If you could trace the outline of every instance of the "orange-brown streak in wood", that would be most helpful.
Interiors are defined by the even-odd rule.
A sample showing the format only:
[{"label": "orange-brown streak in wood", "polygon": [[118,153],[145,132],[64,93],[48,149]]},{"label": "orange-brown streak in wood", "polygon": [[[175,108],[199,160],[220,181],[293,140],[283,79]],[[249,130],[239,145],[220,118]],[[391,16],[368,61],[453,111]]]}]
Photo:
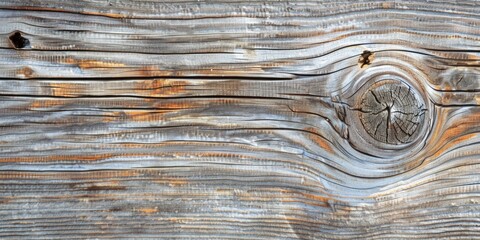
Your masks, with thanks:
[{"label": "orange-brown streak in wood", "polygon": [[29,67],[24,67],[22,68],[18,70],[17,69],[16,75],[20,77],[27,78],[31,78],[35,76],[35,72]]},{"label": "orange-brown streak in wood", "polygon": [[80,95],[85,94],[87,93],[85,85],[73,83],[63,83],[56,82],[52,83],[49,83],[49,89],[51,90],[51,94],[54,96],[59,97],[72,97]]},{"label": "orange-brown streak in wood", "polygon": [[[430,139],[438,139],[436,144],[429,150],[433,155],[421,163],[425,165],[433,161],[450,149],[461,144],[463,142],[478,137],[478,133],[472,133],[466,134],[470,128],[477,126],[478,122],[480,118],[480,112],[479,112],[466,115],[460,120],[453,125],[448,128],[441,131],[432,129],[433,133]],[[440,111],[437,120],[437,127],[440,128],[445,125],[445,119],[441,115],[449,116],[446,112]],[[405,164],[406,169],[410,169],[417,166],[419,164],[418,161],[411,161]]]},{"label": "orange-brown streak in wood", "polygon": [[309,134],[308,137],[313,141],[319,146],[326,151],[333,154],[334,153],[330,143],[325,139],[317,135],[315,135],[320,133],[314,128],[310,127],[304,129],[309,132],[316,133],[317,134]]},{"label": "orange-brown streak in wood", "polygon": [[93,191],[114,190],[127,190],[126,186],[122,186],[118,180],[113,181],[112,179],[112,181],[108,181],[91,184],[89,183],[75,183],[69,184],[70,188],[77,190]]},{"label": "orange-brown streak in wood", "polygon": [[181,81],[165,79],[156,79],[152,80],[146,80],[139,83],[137,85],[135,88],[137,93],[142,94],[147,91],[149,96],[156,97],[161,97],[178,95],[185,92],[185,87],[188,83],[185,81]]},{"label": "orange-brown streak in wood", "polygon": [[158,207],[155,207],[151,208],[140,208],[136,210],[144,214],[149,215],[153,214],[158,212]]},{"label": "orange-brown streak in wood", "polygon": [[128,74],[133,76],[150,77],[167,76],[176,77],[185,76],[180,72],[172,70],[163,70],[155,66],[147,65],[149,66],[143,66],[137,69],[131,71],[130,70]]},{"label": "orange-brown streak in wood", "polygon": [[[330,198],[313,194],[303,192],[288,190],[283,189],[282,191],[281,189],[282,194],[285,194],[289,196],[294,195],[301,195],[308,199],[311,199],[313,203],[313,205],[323,207],[330,207],[329,201],[333,200]],[[281,200],[284,202],[294,202],[299,201],[292,198],[287,199],[289,200]],[[312,203],[310,203],[311,204],[312,206]]]},{"label": "orange-brown streak in wood", "polygon": [[121,68],[126,66],[125,64],[116,62],[107,62],[96,60],[88,60],[82,59],[78,60],[70,57],[65,60],[65,63],[69,64],[73,64],[77,65],[80,69],[84,70],[89,69],[108,68]]}]

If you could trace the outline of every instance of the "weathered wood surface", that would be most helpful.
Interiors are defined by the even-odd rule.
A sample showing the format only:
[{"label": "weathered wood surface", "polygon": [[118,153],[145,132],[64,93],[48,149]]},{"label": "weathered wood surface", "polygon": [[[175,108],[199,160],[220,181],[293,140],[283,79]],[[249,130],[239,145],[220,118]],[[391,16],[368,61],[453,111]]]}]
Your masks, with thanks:
[{"label": "weathered wood surface", "polygon": [[51,239],[82,238],[281,239],[311,239],[480,238],[480,2],[476,1],[261,1],[68,1],[64,0],[20,1],[0,1],[0,157],[0,238]]}]

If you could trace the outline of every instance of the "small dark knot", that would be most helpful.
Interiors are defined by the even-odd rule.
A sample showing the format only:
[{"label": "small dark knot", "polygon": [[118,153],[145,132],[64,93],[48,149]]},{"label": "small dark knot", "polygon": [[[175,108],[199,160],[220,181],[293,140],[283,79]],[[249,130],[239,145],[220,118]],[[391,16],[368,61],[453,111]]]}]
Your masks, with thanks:
[{"label": "small dark knot", "polygon": [[367,50],[365,50],[360,56],[359,61],[358,61],[361,66],[359,67],[362,68],[363,68],[364,65],[370,65],[372,60],[373,53]]},{"label": "small dark knot", "polygon": [[22,34],[18,31],[13,34],[9,36],[9,38],[11,42],[17,50],[18,49],[24,48],[30,45],[30,41],[26,38],[22,36]]}]

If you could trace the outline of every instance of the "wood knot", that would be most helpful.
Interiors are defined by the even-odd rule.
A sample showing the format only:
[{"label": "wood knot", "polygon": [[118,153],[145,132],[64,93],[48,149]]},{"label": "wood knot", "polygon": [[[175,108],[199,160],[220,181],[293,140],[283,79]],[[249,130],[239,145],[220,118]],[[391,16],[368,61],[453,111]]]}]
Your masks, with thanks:
[{"label": "wood knot", "polygon": [[18,31],[16,31],[16,32],[9,36],[9,39],[13,45],[15,49],[21,49],[30,46],[30,42],[27,38],[23,37],[21,33]]},{"label": "wood knot", "polygon": [[424,125],[426,108],[422,98],[417,93],[413,91],[409,85],[397,80],[383,80],[372,84],[366,92],[362,96],[360,112],[360,119],[364,128],[369,135],[376,140],[383,143],[397,145],[409,143],[416,139],[418,134]]},{"label": "wood knot", "polygon": [[373,60],[373,53],[367,50],[365,50],[360,56],[358,62],[360,64],[360,68],[362,68],[366,65],[370,65]]},{"label": "wood knot", "polygon": [[29,78],[31,78],[34,74],[34,73],[33,69],[32,69],[28,67],[24,67],[20,69],[16,72],[18,77]]}]

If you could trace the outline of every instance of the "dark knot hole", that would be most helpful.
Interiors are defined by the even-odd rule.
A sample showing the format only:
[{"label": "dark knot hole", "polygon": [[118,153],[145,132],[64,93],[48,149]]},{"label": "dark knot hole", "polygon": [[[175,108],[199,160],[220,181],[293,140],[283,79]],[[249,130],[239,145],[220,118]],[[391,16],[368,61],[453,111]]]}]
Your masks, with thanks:
[{"label": "dark knot hole", "polygon": [[16,31],[16,32],[9,36],[9,39],[16,49],[21,49],[29,46],[30,45],[30,41],[26,38],[22,36],[22,34],[18,31]]}]

